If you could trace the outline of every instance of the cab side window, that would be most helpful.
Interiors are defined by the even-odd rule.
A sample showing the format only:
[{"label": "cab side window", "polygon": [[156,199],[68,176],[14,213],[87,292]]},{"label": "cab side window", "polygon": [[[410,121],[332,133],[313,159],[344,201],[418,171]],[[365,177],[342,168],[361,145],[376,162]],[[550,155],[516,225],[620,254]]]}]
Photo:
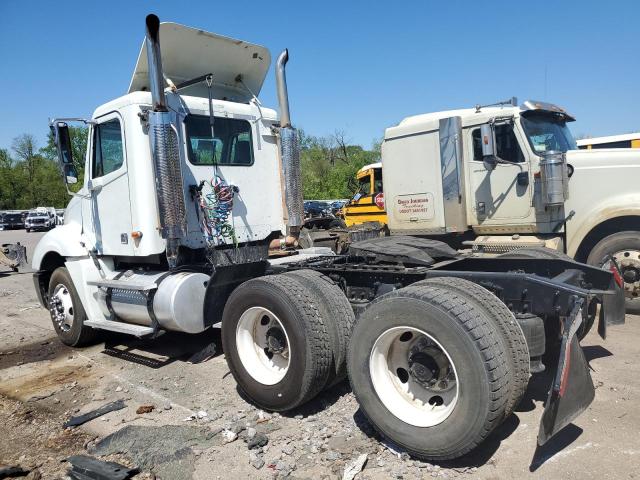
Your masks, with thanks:
[{"label": "cab side window", "polygon": [[[495,126],[496,148],[497,156],[502,159],[511,162],[524,162],[524,156],[520,148],[514,131],[511,125],[503,124]],[[483,162],[481,137],[480,128],[473,130],[472,135],[474,154],[474,160]]]},{"label": "cab side window", "polygon": [[124,161],[122,136],[120,122],[116,117],[103,123],[97,124],[94,128],[92,166],[92,178],[98,178],[108,174],[117,170],[122,166]]}]

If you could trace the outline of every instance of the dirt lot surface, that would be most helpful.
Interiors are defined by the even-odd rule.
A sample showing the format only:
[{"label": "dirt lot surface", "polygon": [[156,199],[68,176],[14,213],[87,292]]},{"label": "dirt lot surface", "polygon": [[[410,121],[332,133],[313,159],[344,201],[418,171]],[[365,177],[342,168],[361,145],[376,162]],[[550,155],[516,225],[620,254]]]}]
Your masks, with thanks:
[{"label": "dirt lot surface", "polygon": [[[47,311],[38,305],[29,273],[13,274],[0,268],[0,465],[19,465],[31,472],[28,478],[64,478],[68,465],[64,460],[71,454],[91,455],[141,468],[138,478],[185,479],[270,478],[341,478],[351,462],[366,454],[366,463],[356,479],[418,478],[539,479],[640,479],[640,317],[627,315],[627,325],[610,328],[607,342],[592,333],[583,341],[597,391],[590,409],[543,448],[536,449],[536,437],[545,394],[551,378],[547,375],[535,376],[518,411],[476,452],[452,464],[434,465],[413,460],[377,438],[359,409],[346,383],[337,386],[301,409],[284,416],[260,411],[241,398],[226,365],[218,333],[213,331],[197,337],[169,334],[152,343],[112,336],[106,342],[81,350],[68,349],[57,340]],[[63,428],[64,421],[121,398],[126,406],[88,422],[78,428]],[[0,243],[20,241],[28,247],[29,259],[40,233],[0,232]],[[193,353],[212,343],[218,352],[210,360],[195,364],[188,361]]]}]

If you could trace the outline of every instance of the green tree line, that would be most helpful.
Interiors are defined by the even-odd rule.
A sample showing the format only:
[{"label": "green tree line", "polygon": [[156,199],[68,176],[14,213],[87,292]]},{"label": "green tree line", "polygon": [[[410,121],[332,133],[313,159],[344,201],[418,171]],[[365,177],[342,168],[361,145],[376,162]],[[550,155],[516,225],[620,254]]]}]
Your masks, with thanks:
[{"label": "green tree line", "polygon": [[[69,200],[57,162],[57,150],[50,132],[45,146],[39,147],[33,135],[25,134],[16,137],[13,141],[10,149],[0,149],[0,210],[25,210],[41,206],[60,208],[64,208]],[[84,166],[87,138],[87,127],[70,127],[74,160],[80,176],[78,185],[81,185]]]},{"label": "green tree line", "polygon": [[[0,210],[24,210],[40,206],[51,206],[64,209],[69,200],[57,162],[57,152],[52,134],[50,132],[45,146],[39,147],[33,135],[26,133],[15,138],[10,149],[0,149]],[[375,144],[371,150],[366,150],[359,146],[350,144],[344,132],[338,131],[331,135],[322,137],[308,135],[301,130],[300,135],[303,188],[305,199],[330,199],[351,197],[354,192],[354,174],[364,165],[379,161],[380,155],[379,143]],[[74,162],[79,175],[77,189],[82,185],[88,132],[86,127],[70,127]]]}]

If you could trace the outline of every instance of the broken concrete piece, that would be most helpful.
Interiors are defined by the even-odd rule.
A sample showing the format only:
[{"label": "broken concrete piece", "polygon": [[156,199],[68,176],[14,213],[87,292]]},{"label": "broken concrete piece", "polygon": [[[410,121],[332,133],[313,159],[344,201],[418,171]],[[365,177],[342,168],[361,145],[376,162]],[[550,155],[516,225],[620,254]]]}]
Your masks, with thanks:
[{"label": "broken concrete piece", "polygon": [[114,402],[109,403],[99,408],[78,416],[72,417],[63,425],[65,428],[78,426],[113,411],[116,411],[124,408],[125,404],[123,400],[119,400]]},{"label": "broken concrete piece", "polygon": [[248,439],[247,445],[250,450],[257,448],[266,446],[268,443],[268,437],[263,433],[257,432],[253,437]]},{"label": "broken concrete piece", "polygon": [[346,465],[342,478],[342,480],[353,480],[356,475],[361,472],[367,460],[368,454],[362,454],[350,463]]}]

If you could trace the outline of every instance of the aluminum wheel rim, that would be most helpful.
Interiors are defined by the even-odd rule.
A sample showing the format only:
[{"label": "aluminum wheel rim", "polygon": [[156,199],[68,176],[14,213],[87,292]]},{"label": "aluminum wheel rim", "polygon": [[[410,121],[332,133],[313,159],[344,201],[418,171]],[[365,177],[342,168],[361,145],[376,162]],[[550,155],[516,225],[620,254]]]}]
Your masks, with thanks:
[{"label": "aluminum wheel rim", "polygon": [[[391,413],[405,423],[418,427],[431,427],[439,424],[452,414],[459,396],[459,384],[456,369],[448,353],[435,338],[423,331],[412,327],[394,327],[381,334],[376,341],[371,351],[369,362],[370,374],[374,389],[379,399]],[[448,373],[446,377],[447,389],[441,389],[438,382],[435,388],[428,388],[413,375],[413,369],[410,365],[411,352],[421,345],[428,345],[429,351],[436,352],[440,362],[445,362]]]},{"label": "aluminum wheel rim", "polygon": [[[625,288],[625,294],[626,298],[637,299],[640,293],[640,251],[632,249],[626,249],[614,253],[613,257],[620,268],[624,282]],[[633,281],[628,281],[628,277],[625,275],[629,271],[634,273],[634,277]]]},{"label": "aluminum wheel rim", "polygon": [[[248,374],[255,380],[264,385],[274,385],[281,381],[287,373],[290,365],[291,352],[289,338],[285,328],[277,316],[267,309],[262,307],[251,307],[243,313],[239,320],[236,331],[236,345],[239,358]],[[273,349],[273,333],[282,332],[284,337],[280,337],[283,349],[279,351]]]},{"label": "aluminum wheel rim", "polygon": [[74,319],[74,311],[72,298],[69,290],[64,284],[58,284],[55,288],[50,300],[50,312],[53,320],[61,331],[67,332],[72,328]]}]

